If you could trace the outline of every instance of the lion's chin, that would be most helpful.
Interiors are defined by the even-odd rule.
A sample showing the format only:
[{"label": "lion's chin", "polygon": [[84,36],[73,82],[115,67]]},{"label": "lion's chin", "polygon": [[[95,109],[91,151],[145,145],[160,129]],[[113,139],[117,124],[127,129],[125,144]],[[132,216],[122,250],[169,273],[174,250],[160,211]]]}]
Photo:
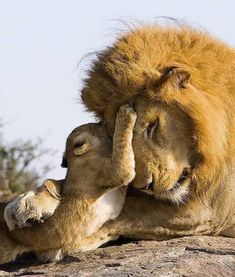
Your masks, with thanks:
[{"label": "lion's chin", "polygon": [[161,200],[168,201],[172,202],[176,204],[183,204],[187,202],[188,201],[189,191],[189,182],[185,182],[184,184],[180,186],[176,186],[172,189],[167,191],[162,191],[154,194],[156,198]]},{"label": "lion's chin", "polygon": [[156,197],[154,198],[164,201],[171,202],[178,205],[182,204],[187,203],[189,194],[189,182],[184,182],[186,183],[179,187],[175,186],[173,189],[161,191],[147,190],[141,190],[144,192],[150,195],[152,195]]},{"label": "lion's chin", "polygon": [[145,187],[148,189],[146,189],[142,190],[148,194],[153,195],[158,199],[165,201],[169,201],[176,204],[180,204],[187,203],[188,199],[190,182],[191,178],[187,171],[184,170],[179,178],[170,188],[162,190],[159,190],[159,185],[157,190],[156,185],[154,181],[153,181]]},{"label": "lion's chin", "polygon": [[161,186],[157,185],[153,177],[152,179],[153,181],[141,189],[141,191],[154,196],[158,199],[165,201],[169,201],[176,204],[180,204],[187,203],[188,199],[190,182],[191,182],[191,177],[190,179],[191,174],[189,172],[192,170],[185,168],[182,172],[177,181],[170,186],[166,189],[160,189]]}]

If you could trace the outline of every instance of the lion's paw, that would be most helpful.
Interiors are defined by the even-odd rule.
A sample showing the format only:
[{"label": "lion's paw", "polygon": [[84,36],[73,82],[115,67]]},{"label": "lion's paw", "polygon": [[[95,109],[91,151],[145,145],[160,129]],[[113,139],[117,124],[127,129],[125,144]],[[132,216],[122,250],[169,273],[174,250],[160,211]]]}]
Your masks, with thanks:
[{"label": "lion's paw", "polygon": [[42,207],[37,203],[35,194],[33,191],[29,191],[31,192],[24,193],[15,198],[15,199],[6,206],[4,213],[4,218],[6,222],[9,229],[9,230],[13,230],[17,228],[27,227],[31,227],[33,223],[38,222],[43,222],[44,218]]}]

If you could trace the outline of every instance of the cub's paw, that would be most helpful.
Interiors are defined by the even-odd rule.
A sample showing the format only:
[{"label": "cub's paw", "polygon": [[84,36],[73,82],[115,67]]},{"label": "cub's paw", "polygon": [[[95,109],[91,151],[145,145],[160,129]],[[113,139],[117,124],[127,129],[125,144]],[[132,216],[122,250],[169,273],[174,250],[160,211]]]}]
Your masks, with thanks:
[{"label": "cub's paw", "polygon": [[35,194],[33,191],[29,191],[31,192],[24,193],[20,195],[6,206],[4,213],[4,218],[6,222],[9,229],[10,230],[17,229],[15,228],[29,227],[31,226],[33,222],[42,222],[42,211],[40,207],[38,207],[36,203],[34,203]]},{"label": "cub's paw", "polygon": [[117,115],[117,119],[118,123],[124,122],[122,123],[130,123],[133,127],[136,121],[137,115],[133,108],[128,104],[125,104],[120,107]]},{"label": "cub's paw", "polygon": [[20,195],[14,200],[7,205],[4,212],[4,217],[9,229],[12,230],[16,228],[29,227],[33,224],[42,222],[53,214],[59,204],[61,199],[60,194],[60,187],[61,181],[57,181],[52,179],[44,180],[44,184],[35,191],[30,191]]},{"label": "cub's paw", "polygon": [[[49,216],[50,216],[50,211],[45,213],[44,208],[44,207],[39,205],[37,197],[33,191],[29,191],[31,192],[24,193],[20,195],[6,206],[4,213],[4,218],[6,222],[9,229],[10,230],[12,230],[18,228],[27,227],[31,227],[33,223],[36,223],[43,222],[43,220]],[[52,215],[54,211],[54,209],[51,213]]]}]

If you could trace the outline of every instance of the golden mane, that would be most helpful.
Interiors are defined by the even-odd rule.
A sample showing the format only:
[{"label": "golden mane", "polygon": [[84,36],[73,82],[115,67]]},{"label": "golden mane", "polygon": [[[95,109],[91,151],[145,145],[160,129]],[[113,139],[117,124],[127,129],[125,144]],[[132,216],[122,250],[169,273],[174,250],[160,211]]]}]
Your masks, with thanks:
[{"label": "golden mane", "polygon": [[235,156],[235,80],[234,76],[235,68],[235,51],[223,43],[210,36],[205,32],[192,29],[188,26],[174,27],[146,26],[125,34],[112,46],[100,53],[89,71],[82,93],[82,99],[88,110],[93,112],[100,118],[104,118],[109,110],[116,110],[123,103],[139,94],[143,94],[151,88],[162,76],[163,70],[170,67],[176,67],[188,72],[191,76],[189,83],[186,88],[179,90],[167,79],[153,95],[163,102],[176,103],[191,117],[194,124],[194,133],[197,143],[197,151],[201,158],[201,164],[196,172],[195,177],[200,179],[202,183],[213,182],[218,183],[218,180],[228,172]]}]

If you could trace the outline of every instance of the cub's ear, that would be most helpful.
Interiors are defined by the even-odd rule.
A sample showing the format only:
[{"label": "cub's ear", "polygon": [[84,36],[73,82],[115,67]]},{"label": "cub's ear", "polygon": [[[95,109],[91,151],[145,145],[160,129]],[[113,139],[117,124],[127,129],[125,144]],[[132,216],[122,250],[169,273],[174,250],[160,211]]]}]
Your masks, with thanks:
[{"label": "cub's ear", "polygon": [[62,183],[63,185],[64,180],[57,180],[59,181],[52,179],[48,179],[43,182],[43,186],[45,186],[48,192],[49,192],[51,196],[57,200],[61,200],[61,194],[60,196],[61,189]]},{"label": "cub's ear", "polygon": [[170,82],[179,88],[186,88],[191,76],[190,72],[185,69],[175,66],[170,66],[172,67],[167,67],[162,69],[161,72],[162,72],[162,76],[160,78],[157,82],[155,87],[158,88],[166,83]]}]

